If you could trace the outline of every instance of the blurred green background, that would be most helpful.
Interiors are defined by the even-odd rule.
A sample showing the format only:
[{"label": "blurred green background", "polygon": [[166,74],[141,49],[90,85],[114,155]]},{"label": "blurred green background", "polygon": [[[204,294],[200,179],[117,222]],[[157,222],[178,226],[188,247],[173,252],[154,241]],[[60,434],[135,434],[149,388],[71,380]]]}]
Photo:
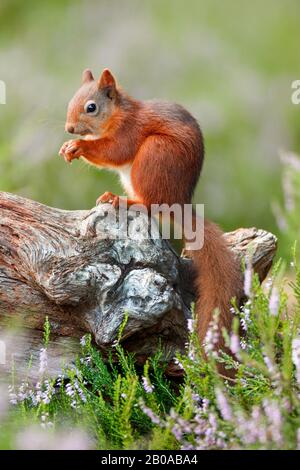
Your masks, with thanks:
[{"label": "blurred green background", "polygon": [[135,97],[142,99],[162,98],[179,102],[189,109],[200,122],[206,140],[206,160],[203,173],[195,197],[195,202],[204,202],[207,215],[227,230],[242,226],[256,226],[278,232],[271,206],[274,201],[282,199],[280,149],[300,150],[300,107],[291,104],[291,82],[300,78],[299,48],[300,44],[300,0],[266,0],[262,1],[218,0],[89,1],[69,0],[0,0],[0,78],[7,84],[7,105],[0,105],[0,190],[9,191],[35,199],[48,205],[71,209],[88,208],[94,205],[96,198],[106,190],[122,194],[117,176],[106,171],[98,171],[77,160],[70,167],[57,155],[61,144],[70,137],[64,133],[64,122],[67,103],[80,83],[82,70],[88,66],[98,75],[104,67],[110,67],[124,88]]}]

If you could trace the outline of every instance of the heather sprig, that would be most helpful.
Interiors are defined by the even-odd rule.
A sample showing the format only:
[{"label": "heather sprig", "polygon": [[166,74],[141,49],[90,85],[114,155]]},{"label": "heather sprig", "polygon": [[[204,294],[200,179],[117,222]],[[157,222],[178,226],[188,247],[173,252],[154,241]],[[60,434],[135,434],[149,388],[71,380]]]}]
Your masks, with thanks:
[{"label": "heather sprig", "polygon": [[[91,335],[85,335],[80,341],[81,353],[75,364],[64,369],[59,377],[50,380],[48,370],[48,348],[50,329],[46,327],[48,339],[40,353],[40,374],[36,383],[25,380],[18,385],[13,384],[9,390],[10,405],[14,411],[9,426],[10,440],[18,433],[13,429],[18,429],[25,418],[47,432],[59,433],[61,426],[80,427],[88,431],[93,448],[126,449],[138,448],[155,449],[299,449],[300,434],[300,271],[294,255],[293,260],[294,279],[291,285],[295,300],[293,306],[288,299],[285,282],[282,278],[282,266],[277,262],[265,283],[261,285],[255,272],[251,276],[251,293],[243,307],[232,306],[233,325],[231,333],[218,328],[218,311],[214,312],[205,341],[200,345],[196,330],[196,323],[193,318],[188,323],[189,336],[184,354],[178,354],[175,359],[182,367],[183,377],[179,380],[166,377],[165,372],[167,365],[163,360],[163,351],[159,349],[156,355],[145,362],[144,366],[137,365],[134,357],[122,348],[122,334],[118,337],[109,354],[105,357],[93,346]],[[221,334],[227,347],[226,352],[216,349]],[[219,364],[225,372],[219,373]],[[122,327],[126,325],[126,315]],[[230,372],[230,376],[226,377],[226,371]]]}]

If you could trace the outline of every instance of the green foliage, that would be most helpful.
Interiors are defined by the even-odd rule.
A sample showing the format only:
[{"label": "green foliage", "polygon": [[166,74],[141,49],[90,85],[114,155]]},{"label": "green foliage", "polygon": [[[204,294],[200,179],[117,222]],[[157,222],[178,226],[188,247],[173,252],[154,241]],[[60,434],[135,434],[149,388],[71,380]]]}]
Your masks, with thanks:
[{"label": "green foliage", "polygon": [[[290,248],[295,242],[295,240],[299,240],[300,232],[300,221],[299,217],[300,205],[300,160],[299,156],[291,152],[281,152],[282,171],[283,200],[281,204],[277,202],[273,204],[273,211],[277,220],[277,224],[281,231],[282,251],[288,260],[290,257]],[[294,250],[299,256],[299,245],[295,244]]]},{"label": "green foliage", "polygon": [[[284,259],[290,260],[290,246],[299,238],[300,182],[300,160],[293,154],[282,154],[284,198],[281,202],[278,149],[287,144],[293,148],[299,147],[299,108],[290,103],[291,82],[299,78],[300,70],[295,64],[299,42],[299,2],[295,0],[242,3],[230,0],[222,5],[216,1],[192,1],[188,8],[179,0],[147,4],[137,3],[133,24],[130,2],[91,1],[88,10],[82,1],[3,0],[0,5],[1,79],[7,83],[8,104],[0,107],[0,189],[19,193],[50,205],[71,209],[91,207],[99,194],[107,190],[122,193],[116,178],[107,172],[97,172],[77,161],[70,167],[55,155],[66,136],[63,131],[66,104],[79,83],[81,70],[88,66],[99,72],[105,66],[112,67],[126,90],[139,98],[162,98],[181,102],[200,120],[206,140],[207,158],[201,188],[195,193],[195,202],[207,202],[207,214],[227,228],[256,225],[276,232],[275,223],[269,208],[274,198],[280,202],[273,205],[280,233],[280,249]],[[47,377],[47,349],[51,333],[49,323],[46,318],[39,381],[35,383],[13,381],[9,390],[10,404],[8,409],[3,385],[0,391],[0,448],[53,447],[79,447],[73,431],[79,429],[88,440],[79,442],[85,447],[103,449],[144,449],[300,448],[300,270],[297,263],[299,243],[294,250],[291,272],[285,272],[290,282],[283,279],[284,264],[278,262],[263,288],[254,275],[249,300],[241,310],[236,309],[233,334],[223,333],[228,348],[235,351],[237,357],[214,351],[214,319],[205,346],[209,360],[205,360],[196,333],[192,332],[185,356],[176,358],[185,371],[182,381],[165,378],[165,366],[160,351],[142,367],[135,363],[134,356],[123,351],[121,341],[126,315],[117,340],[108,357],[103,357],[87,336],[82,339],[82,352],[75,365],[67,369],[55,380]],[[235,370],[234,377],[224,378],[224,371]]]},{"label": "green foliage", "polygon": [[50,324],[48,316],[47,315],[45,320],[44,327],[44,333],[43,337],[44,343],[45,348],[47,348],[49,342],[50,336]]},{"label": "green foliage", "polygon": [[132,95],[142,99],[158,98],[179,101],[194,114],[203,128],[206,147],[206,157],[203,176],[195,195],[195,202],[205,203],[207,215],[227,229],[252,225],[276,231],[275,221],[269,208],[272,200],[280,197],[280,167],[278,148],[300,149],[299,107],[291,104],[291,83],[300,77],[298,58],[300,5],[298,0],[257,0],[247,3],[234,0],[220,1],[190,0],[188,9],[181,0],[147,2],[108,0],[90,0],[88,8],[82,0],[44,1],[0,0],[0,79],[7,83],[7,105],[0,107],[0,190],[15,192],[53,206],[69,209],[92,207],[100,194],[108,190],[119,194],[123,192],[115,175],[104,170],[98,171],[80,162],[67,165],[58,155],[59,146],[69,137],[63,132],[67,103],[79,85],[82,69],[92,67],[96,75],[106,66],[113,68],[123,87]]},{"label": "green foliage", "polygon": [[[275,265],[272,274],[262,287],[256,276],[252,277],[251,295],[241,311],[234,307],[235,317],[232,333],[223,332],[226,345],[236,356],[215,349],[218,314],[212,320],[204,345],[200,347],[196,333],[192,328],[193,321],[188,322],[191,333],[186,354],[176,359],[185,372],[182,381],[167,379],[164,373],[165,367],[159,351],[141,367],[135,364],[134,356],[125,352],[120,344],[122,330],[127,320],[125,315],[118,340],[106,358],[92,345],[91,336],[87,335],[81,339],[82,351],[73,368],[68,368],[55,380],[50,380],[44,367],[38,384],[23,382],[19,388],[13,385],[10,389],[10,399],[13,404],[0,425],[1,436],[0,443],[1,448],[13,448],[16,430],[22,435],[23,426],[38,426],[55,436],[65,428],[81,428],[89,437],[89,447],[101,449],[182,449],[243,448],[292,449],[299,448],[300,419],[300,271],[295,259],[295,280],[292,284],[296,304],[291,308],[284,285],[282,267],[280,261]],[[45,327],[45,348],[49,340],[49,324],[46,318]],[[203,348],[208,359],[203,358]]]}]

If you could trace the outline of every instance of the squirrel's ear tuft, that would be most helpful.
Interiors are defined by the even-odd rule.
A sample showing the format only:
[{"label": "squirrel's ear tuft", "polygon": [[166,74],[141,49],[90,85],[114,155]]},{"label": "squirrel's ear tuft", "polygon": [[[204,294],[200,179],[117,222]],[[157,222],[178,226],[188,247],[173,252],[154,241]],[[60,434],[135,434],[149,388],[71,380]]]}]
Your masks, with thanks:
[{"label": "squirrel's ear tuft", "polygon": [[89,82],[94,81],[94,78],[92,73],[90,69],[87,69],[83,71],[82,78],[82,84]]},{"label": "squirrel's ear tuft", "polygon": [[99,79],[98,83],[99,89],[104,88],[110,87],[113,90],[117,89],[116,88],[116,82],[114,77],[110,71],[109,69],[104,69]]}]

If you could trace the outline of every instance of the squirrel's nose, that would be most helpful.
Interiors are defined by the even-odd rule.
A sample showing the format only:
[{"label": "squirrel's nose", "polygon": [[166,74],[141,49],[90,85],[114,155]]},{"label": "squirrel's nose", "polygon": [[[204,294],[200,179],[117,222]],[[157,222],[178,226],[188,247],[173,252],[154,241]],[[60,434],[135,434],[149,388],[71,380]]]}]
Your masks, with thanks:
[{"label": "squirrel's nose", "polygon": [[74,126],[70,125],[66,125],[66,131],[71,134],[73,134],[75,130]]}]

